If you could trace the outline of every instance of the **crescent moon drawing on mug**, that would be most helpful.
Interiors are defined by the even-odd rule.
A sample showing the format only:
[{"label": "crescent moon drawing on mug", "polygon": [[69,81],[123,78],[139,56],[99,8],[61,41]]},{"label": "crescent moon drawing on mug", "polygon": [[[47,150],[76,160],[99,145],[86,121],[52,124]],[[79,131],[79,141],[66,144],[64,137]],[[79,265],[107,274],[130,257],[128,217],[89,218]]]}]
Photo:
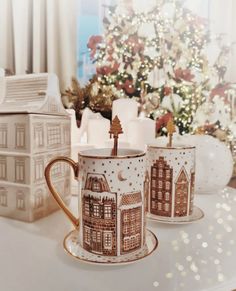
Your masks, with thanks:
[{"label": "crescent moon drawing on mug", "polygon": [[128,179],[126,178],[125,178],[122,176],[123,170],[120,170],[118,173],[118,177],[119,181],[125,181]]}]

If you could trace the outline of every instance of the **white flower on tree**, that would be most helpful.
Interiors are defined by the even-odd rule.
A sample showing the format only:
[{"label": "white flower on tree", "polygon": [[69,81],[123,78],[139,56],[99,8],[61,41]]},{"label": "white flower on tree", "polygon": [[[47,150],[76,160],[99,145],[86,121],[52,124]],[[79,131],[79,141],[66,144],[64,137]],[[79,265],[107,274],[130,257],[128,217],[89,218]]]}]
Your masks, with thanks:
[{"label": "white flower on tree", "polygon": [[177,94],[170,94],[172,95],[165,96],[162,101],[161,103],[161,107],[173,113],[178,113],[181,109],[183,105],[183,101],[181,97]]},{"label": "white flower on tree", "polygon": [[153,88],[157,88],[165,85],[166,81],[166,75],[163,69],[158,69],[156,65],[150,73],[149,72],[148,78],[148,82]]}]

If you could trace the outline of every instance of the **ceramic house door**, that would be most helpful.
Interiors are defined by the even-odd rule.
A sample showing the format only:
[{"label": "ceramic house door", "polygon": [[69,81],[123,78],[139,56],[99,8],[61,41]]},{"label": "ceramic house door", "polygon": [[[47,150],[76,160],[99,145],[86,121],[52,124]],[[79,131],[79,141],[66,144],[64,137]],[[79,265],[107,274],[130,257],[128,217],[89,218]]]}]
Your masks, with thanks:
[{"label": "ceramic house door", "polygon": [[92,251],[99,253],[102,253],[102,232],[97,230],[93,230],[92,233],[92,244],[91,242]]}]

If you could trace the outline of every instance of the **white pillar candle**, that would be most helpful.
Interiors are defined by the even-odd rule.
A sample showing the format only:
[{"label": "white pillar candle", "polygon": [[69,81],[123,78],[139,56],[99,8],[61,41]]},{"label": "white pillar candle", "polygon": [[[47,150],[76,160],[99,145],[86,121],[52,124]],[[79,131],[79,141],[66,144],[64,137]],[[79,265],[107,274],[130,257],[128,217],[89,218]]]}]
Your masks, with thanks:
[{"label": "white pillar candle", "polygon": [[112,108],[112,120],[117,115],[121,123],[122,128],[124,133],[119,136],[119,140],[123,141],[127,141],[128,139],[128,125],[129,121],[137,117],[138,115],[138,104],[135,100],[129,99],[120,99],[113,101]]},{"label": "white pillar candle", "polygon": [[137,118],[130,121],[128,127],[128,134],[129,138],[130,148],[145,150],[146,148],[146,144],[147,144],[153,141],[155,137],[155,121],[148,118]]},{"label": "white pillar candle", "polygon": [[76,118],[75,114],[75,110],[73,109],[66,109],[66,110],[70,117],[71,121],[71,146],[80,142],[81,136],[79,128],[77,126]]},{"label": "white pillar candle", "polygon": [[[130,148],[130,144],[128,142],[122,141],[121,142],[118,138],[118,149],[122,148],[126,148],[124,149]],[[105,147],[109,148],[113,148],[114,143],[114,139],[112,138],[108,140],[105,142]]]},{"label": "white pillar candle", "polygon": [[94,147],[105,147],[105,143],[109,138],[110,122],[108,119],[102,118],[98,118],[94,119],[89,119],[88,122],[88,129],[87,133],[88,137],[88,143],[91,144],[96,146]]},{"label": "white pillar candle", "polygon": [[[93,149],[95,147],[91,145],[81,144],[76,144],[71,147],[71,158],[75,161],[79,160],[78,159],[78,153],[85,150]],[[78,195],[78,186],[79,180],[78,182],[75,178],[74,180],[74,174],[72,170],[71,177],[71,191],[72,195]]]}]

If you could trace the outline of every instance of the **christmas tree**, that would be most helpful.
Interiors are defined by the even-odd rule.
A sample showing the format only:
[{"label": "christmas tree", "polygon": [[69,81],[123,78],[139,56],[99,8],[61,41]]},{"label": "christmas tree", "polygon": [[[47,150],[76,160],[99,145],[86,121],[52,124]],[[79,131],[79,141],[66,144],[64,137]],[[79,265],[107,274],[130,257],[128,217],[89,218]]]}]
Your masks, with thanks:
[{"label": "christmas tree", "polygon": [[[104,36],[92,36],[88,43],[91,58],[96,64],[97,78],[94,86],[99,93],[110,91],[113,98],[134,98],[139,101],[141,111],[147,116],[157,120],[157,132],[161,134],[166,132],[166,123],[172,117],[181,134],[194,131],[198,125],[194,119],[197,109],[211,99],[221,91],[225,93],[224,89],[228,89],[228,85],[224,81],[224,76],[226,69],[225,63],[221,61],[228,53],[227,49],[223,48],[213,67],[209,65],[206,48],[210,40],[210,36],[206,20],[197,16],[184,6],[184,1],[178,0],[157,0],[150,10],[145,12],[138,12],[134,8],[130,0],[125,7],[117,6],[106,6],[106,14],[104,18]],[[109,98],[106,94],[97,94],[104,99]]]}]

